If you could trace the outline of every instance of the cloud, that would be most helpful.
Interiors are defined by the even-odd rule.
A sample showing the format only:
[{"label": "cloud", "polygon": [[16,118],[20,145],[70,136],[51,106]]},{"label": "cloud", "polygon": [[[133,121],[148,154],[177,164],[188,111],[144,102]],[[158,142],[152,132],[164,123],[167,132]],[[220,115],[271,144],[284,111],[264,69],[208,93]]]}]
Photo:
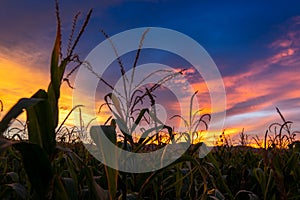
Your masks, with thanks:
[{"label": "cloud", "polygon": [[[223,77],[227,92],[228,107],[227,112],[228,116],[226,122],[228,126],[238,127],[242,125],[248,130],[253,132],[255,130],[263,130],[267,123],[276,119],[275,107],[279,105],[282,110],[286,111],[286,118],[296,117],[289,112],[295,109],[299,110],[300,100],[300,90],[299,86],[300,80],[299,68],[300,60],[299,52],[300,46],[300,17],[294,17],[286,22],[283,26],[287,27],[280,37],[271,43],[268,47],[267,51],[272,53],[270,55],[254,62],[250,63],[246,71],[231,76]],[[294,118],[294,120],[299,120],[299,118]]]},{"label": "cloud", "polygon": [[[261,55],[256,52],[251,52],[251,57],[259,57],[259,59],[231,65],[233,73],[223,78],[227,92],[228,109],[227,128],[240,128],[245,127],[246,131],[264,130],[265,123],[278,118],[274,106],[279,106],[289,119],[300,120],[292,110],[298,110],[300,103],[300,90],[299,86],[300,80],[299,70],[300,60],[300,16],[291,18],[273,31],[282,33],[279,37],[265,46],[267,48],[260,51]],[[20,98],[32,95],[37,89],[42,88],[46,89],[49,82],[49,61],[56,28],[53,2],[36,2],[32,0],[21,2],[13,0],[1,2],[0,11],[0,24],[1,28],[0,41],[0,75],[1,81],[0,94],[6,110]],[[89,1],[75,2],[69,0],[60,2],[65,35],[63,41],[67,40],[68,32],[71,28],[73,15],[78,11],[85,11],[91,7],[95,7],[92,23],[89,34],[99,28],[97,20],[112,16],[113,12],[108,14],[107,9],[125,3],[121,0],[100,2]],[[190,68],[183,73],[195,91],[199,90],[198,99],[200,108],[210,108],[210,97],[205,83],[198,73],[195,79],[195,70]],[[64,84],[60,103],[62,119],[72,107],[72,90]],[[118,15],[111,20],[116,20],[122,28],[129,27],[146,21],[132,22],[127,26],[126,22],[134,19],[129,17],[123,19],[123,15]],[[168,96],[161,96],[168,107],[175,115],[179,105],[169,100]],[[249,38],[255,36],[247,29],[242,29],[234,24],[240,30],[236,33],[243,33]],[[177,79],[172,82],[185,92],[182,79]],[[227,39],[225,44],[215,43],[221,47],[229,48],[232,44],[232,40]],[[232,38],[232,29],[228,28],[223,34],[225,38]],[[91,44],[88,40],[98,40],[88,34],[89,38],[84,41],[86,46]],[[190,96],[186,95],[184,101],[189,103]],[[190,28],[182,24],[185,31]],[[138,13],[133,12],[130,14],[136,17]],[[224,55],[230,55],[231,50],[227,51]],[[207,35],[211,35],[212,29],[210,28]],[[116,25],[107,23],[107,27]],[[228,60],[240,59],[232,57]],[[197,36],[199,31],[193,31]],[[138,11],[146,14],[142,9]],[[121,27],[116,26],[119,32]],[[220,26],[215,26],[218,31]],[[236,40],[237,44],[242,40]],[[82,22],[84,15],[80,18]],[[246,36],[241,34],[241,38]]]},{"label": "cloud", "polygon": [[[22,63],[22,64],[0,57],[0,98],[4,105],[4,110],[1,114],[0,117],[3,117],[16,102],[21,98],[27,98],[31,97],[34,93],[40,89],[47,90],[48,85],[50,81],[50,75],[39,68],[28,67],[29,63]],[[72,90],[68,87],[66,83],[62,83],[61,96],[59,103],[60,111],[60,123],[65,118],[72,108]],[[70,125],[73,121],[73,117],[72,115],[68,121]],[[22,115],[20,119],[25,120],[25,115]]]},{"label": "cloud", "polygon": [[25,64],[21,65],[12,61],[0,57],[0,98],[3,102],[4,106],[4,112],[0,114],[2,116],[21,98],[25,97],[29,97],[33,95],[38,89],[47,89],[47,83],[49,79],[42,71],[38,69],[34,70],[27,68]]},{"label": "cloud", "polygon": [[[48,70],[49,62],[52,49],[56,33],[56,26],[55,5],[55,1],[35,1],[33,0],[23,1],[12,0],[1,2],[0,13],[0,25],[1,29],[0,40],[0,56],[21,64],[23,63],[30,64],[26,67],[35,68],[37,67],[43,70]],[[77,30],[85,18],[85,13],[91,8],[94,8],[94,10],[91,21],[101,18],[109,7],[120,4],[124,1],[118,0],[100,2],[90,1],[79,1],[75,2],[70,0],[59,1],[60,9],[60,13],[62,25],[63,47],[63,51],[72,28],[72,21],[76,13],[81,12],[78,21]],[[94,31],[99,26],[94,26],[89,29],[89,31]],[[96,31],[100,35],[99,30]],[[84,42],[89,44],[87,41]]]}]

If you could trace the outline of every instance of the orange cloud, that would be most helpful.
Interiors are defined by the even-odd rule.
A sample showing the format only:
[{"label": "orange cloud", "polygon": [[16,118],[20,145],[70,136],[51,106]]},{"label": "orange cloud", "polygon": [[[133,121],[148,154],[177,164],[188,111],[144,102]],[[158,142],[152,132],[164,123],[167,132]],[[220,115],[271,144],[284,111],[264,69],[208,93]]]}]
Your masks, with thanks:
[{"label": "orange cloud", "polygon": [[[32,96],[35,92],[41,89],[47,90],[48,85],[50,81],[50,77],[49,73],[46,73],[38,68],[35,69],[32,65],[29,67],[23,64],[17,63],[2,57],[0,59],[0,98],[4,105],[4,109],[0,116],[3,117],[9,110],[19,99],[24,97],[28,98]],[[59,104],[60,112],[60,122],[64,121],[63,120],[72,108],[72,90],[66,84],[62,84],[61,96]],[[73,117],[71,116],[67,124],[73,124]],[[25,116],[23,113],[20,117],[21,120],[25,120]]]},{"label": "orange cloud", "polygon": [[0,98],[4,104],[4,112],[7,112],[11,106],[17,102],[20,98],[25,97],[29,97],[35,93],[39,88],[46,89],[49,78],[42,72],[38,69],[34,70],[22,65],[6,59],[0,57]]},{"label": "orange cloud", "polygon": [[[263,134],[268,127],[268,125],[278,119],[275,109],[276,106],[280,106],[285,112],[287,120],[291,116],[293,121],[300,120],[300,118],[290,114],[294,110],[300,111],[299,107],[300,103],[300,90],[299,86],[300,80],[299,68],[300,60],[300,56],[299,52],[300,46],[300,30],[299,32],[300,17],[290,20],[293,22],[291,26],[279,39],[274,41],[269,47],[273,54],[263,59],[252,62],[249,66],[248,70],[244,72],[230,76],[224,77],[224,81],[227,92],[227,96],[228,116],[226,122],[226,126],[233,128],[244,127],[246,131],[258,134]],[[298,29],[294,28],[296,23],[298,25]]]}]

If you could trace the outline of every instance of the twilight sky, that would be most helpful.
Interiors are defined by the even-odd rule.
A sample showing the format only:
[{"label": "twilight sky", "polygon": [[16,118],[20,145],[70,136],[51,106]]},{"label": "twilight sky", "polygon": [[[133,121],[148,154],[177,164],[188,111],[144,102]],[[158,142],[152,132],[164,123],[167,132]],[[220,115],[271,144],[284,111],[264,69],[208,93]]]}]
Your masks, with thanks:
[{"label": "twilight sky", "polygon": [[[225,127],[228,133],[236,134],[244,127],[246,133],[252,136],[263,134],[271,122],[281,121],[274,107],[279,107],[286,118],[294,122],[293,127],[300,130],[300,36],[300,2],[296,0],[278,1],[265,1],[255,0],[246,2],[238,1],[211,1],[207,0],[199,1],[138,0],[134,1],[117,0],[109,1],[95,1],[91,0],[83,1],[61,0],[60,7],[63,22],[64,44],[66,43],[72,24],[72,18],[79,11],[83,11],[79,21],[82,22],[84,15],[90,8],[94,9],[90,23],[77,49],[79,55],[82,59],[97,45],[105,39],[99,29],[104,29],[110,36],[126,30],[139,27],[162,27],[176,30],[185,34],[194,39],[205,48],[217,65],[223,78],[227,94],[227,115]],[[54,10],[54,1],[35,1],[1,0],[0,12],[0,98],[4,104],[4,111],[1,116],[21,97],[29,97],[38,89],[47,87],[49,80],[49,61],[56,30]],[[72,90],[64,84],[60,107],[63,117],[72,107]],[[175,68],[183,67],[172,56],[153,52],[155,61],[166,63]],[[167,96],[161,96],[163,100],[172,104]],[[193,82],[194,86],[201,88],[202,83]],[[145,56],[140,62],[148,62],[149,57]],[[199,107],[205,107],[205,102]]]}]

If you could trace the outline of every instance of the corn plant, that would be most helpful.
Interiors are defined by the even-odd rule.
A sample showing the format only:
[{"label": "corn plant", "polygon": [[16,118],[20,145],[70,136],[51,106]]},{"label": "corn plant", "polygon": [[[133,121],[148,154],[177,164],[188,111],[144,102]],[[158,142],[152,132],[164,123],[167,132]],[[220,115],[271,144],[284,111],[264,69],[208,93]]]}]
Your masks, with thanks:
[{"label": "corn plant", "polygon": [[[149,142],[153,142],[155,139],[160,145],[159,135],[163,129],[167,130],[170,140],[174,137],[172,129],[161,121],[157,116],[155,105],[155,99],[153,92],[160,88],[161,85],[182,73],[184,69],[178,72],[174,72],[170,70],[157,70],[144,77],[137,85],[134,85],[135,74],[138,61],[140,56],[143,43],[149,29],[147,29],[141,36],[139,46],[133,63],[131,75],[130,76],[126,75],[125,68],[118,54],[118,52],[114,44],[108,35],[103,30],[102,32],[113,48],[118,63],[123,85],[122,91],[118,91],[118,88],[114,88],[110,83],[99,75],[93,70],[93,66],[89,65],[87,62],[83,63],[87,68],[92,73],[107,86],[114,91],[105,95],[104,99],[105,103],[101,105],[99,110],[100,112],[103,106],[107,106],[112,114],[112,116],[108,118],[107,123],[110,119],[113,126],[117,125],[122,135],[123,140],[122,149],[129,150],[128,146],[130,145],[133,152],[138,152],[144,148]],[[109,190],[111,197],[115,196],[118,181],[121,186],[122,194],[122,198],[125,199],[127,195],[127,190],[128,174],[124,173],[121,173],[118,179],[118,172],[105,166],[106,174],[109,181]],[[157,75],[159,73],[164,73],[161,79],[148,88],[141,89],[145,81],[153,76]],[[144,129],[137,130],[138,125],[143,121],[144,119],[149,125],[152,121],[154,123],[154,127],[146,130]],[[138,141],[134,141],[132,135],[136,132],[140,132],[141,136]],[[102,148],[98,141],[99,141],[95,133],[92,137],[98,148]],[[152,109],[145,108],[144,103],[148,98],[148,100]],[[113,142],[116,146],[117,144],[116,136],[114,137]],[[110,134],[116,135],[116,131],[110,131]],[[131,179],[135,179],[134,175],[132,175]],[[103,126],[101,128],[109,128]],[[149,135],[154,132],[152,136]]]},{"label": "corn plant", "polygon": [[[38,90],[32,97],[20,99],[0,121],[0,199],[133,199],[235,199],[300,199],[300,171],[299,144],[296,140],[296,131],[291,131],[291,121],[287,121],[277,107],[282,123],[272,123],[264,135],[264,148],[256,149],[246,146],[247,140],[242,130],[241,139],[242,147],[234,147],[230,142],[230,137],[223,132],[219,139],[218,147],[214,148],[205,158],[199,158],[198,153],[202,143],[193,144],[183,155],[170,165],[153,172],[136,174],[130,173],[124,173],[104,165],[90,155],[83,145],[78,139],[78,135],[87,130],[91,123],[84,124],[82,119],[79,127],[68,127],[63,125],[70,114],[76,109],[80,110],[81,105],[75,106],[59,126],[58,122],[59,114],[58,105],[61,84],[64,80],[71,88],[69,77],[82,63],[103,82],[113,90],[112,85],[96,74],[91,66],[81,61],[74,51],[87,25],[91,15],[91,10],[87,15],[75,38],[75,29],[79,15],[75,15],[72,29],[67,47],[66,56],[61,49],[61,22],[58,3],[56,1],[57,33],[51,57],[50,74],[51,80],[47,90]],[[132,74],[128,77],[114,44],[110,41],[119,65],[123,83],[123,92],[117,91],[108,94],[104,97],[105,103],[101,106],[107,106],[112,114],[105,125],[101,126],[106,136],[112,143],[126,150],[139,153],[147,151],[146,147],[151,142],[155,141],[162,145],[158,136],[162,129],[166,129],[171,142],[175,142],[172,128],[161,122],[156,113],[154,92],[164,83],[181,74],[184,70],[177,72],[162,70],[155,71],[142,79],[138,85],[133,85],[136,68],[144,40],[147,35],[147,29],[140,38],[140,45],[134,61]],[[184,119],[181,115],[176,115],[172,118],[180,118],[184,122],[188,139],[193,140],[201,123],[207,130],[210,114],[201,115],[201,110],[194,112],[192,108],[197,92],[191,97],[189,119]],[[165,73],[163,77],[156,83],[148,87],[141,88],[144,81],[158,73]],[[91,131],[91,137],[98,150],[106,147],[99,144],[100,138],[96,131]],[[137,130],[139,125],[144,119],[147,123],[154,122],[154,128]],[[21,122],[17,118],[24,109],[26,113],[26,123]],[[132,134],[136,131],[141,131],[141,137],[137,140],[132,139]],[[68,75],[64,75],[67,68],[72,63],[77,64]],[[117,141],[117,131],[118,127],[122,134],[123,142]],[[21,125],[17,128],[10,126],[13,121],[17,121]],[[150,103],[152,109],[145,108],[146,100]],[[0,99],[0,114],[3,109],[3,103]],[[4,135],[12,135],[8,140]],[[106,38],[110,40],[107,34],[103,32]],[[23,134],[28,134],[28,138],[24,138]]]},{"label": "corn plant", "polygon": [[[127,77],[124,66],[113,43],[107,34],[103,31],[102,31],[105,36],[110,42],[116,56],[122,77],[123,85],[122,91],[118,91],[118,89],[113,87],[110,83],[98,75],[88,63],[84,63],[90,71],[94,74],[106,85],[114,91],[113,93],[109,93],[104,97],[105,103],[100,106],[99,113],[103,106],[107,106],[111,112],[115,121],[119,127],[124,139],[124,145],[126,146],[128,141],[132,147],[142,143],[144,144],[150,141],[144,139],[154,130],[156,138],[158,138],[159,130],[163,128],[167,128],[171,138],[173,138],[173,134],[169,131],[168,127],[157,118],[155,106],[155,100],[153,92],[158,89],[161,85],[182,73],[185,69],[175,72],[168,70],[158,70],[153,72],[142,79],[137,85],[133,85],[135,76],[135,72],[138,61],[140,55],[143,42],[149,29],[147,29],[141,37],[139,47],[137,51],[132,69],[131,77]],[[147,130],[137,130],[142,131],[140,140],[136,143],[131,136],[135,132],[138,125],[143,119],[149,124],[151,120],[155,125],[155,129],[151,131]],[[144,91],[140,88],[144,82],[152,76],[156,76],[159,72],[166,74],[157,82],[148,88],[144,87]],[[143,104],[147,97],[150,105],[153,109],[144,108]]]},{"label": "corn plant", "polygon": [[[282,123],[275,122],[270,125],[265,137],[268,135],[269,142],[268,146],[273,147],[286,148],[288,145],[293,143],[294,141],[295,143],[296,135],[300,133],[299,131],[292,131],[291,128],[292,123],[291,121],[287,121],[280,111],[279,108],[276,107],[277,112],[279,115],[282,121]],[[273,136],[267,133],[272,133],[275,135]],[[266,145],[266,140],[265,143]]]},{"label": "corn plant", "polygon": [[[56,138],[59,114],[58,102],[60,97],[60,88],[62,83],[65,70],[68,65],[73,62],[77,63],[80,62],[74,51],[87,25],[93,10],[89,11],[82,26],[79,31],[77,37],[73,38],[75,30],[75,26],[79,13],[74,17],[74,25],[71,33],[66,56],[63,57],[61,47],[61,21],[59,13],[59,6],[56,0],[57,33],[51,57],[50,72],[51,80],[47,90],[39,90],[30,98],[22,98],[9,110],[0,123],[0,132],[2,137],[12,121],[25,109],[27,118],[26,123],[28,134],[28,141],[18,141],[20,142],[11,141],[1,138],[1,151],[3,151],[11,146],[19,151],[22,157],[24,167],[30,183],[31,193],[32,198],[45,199],[43,198],[56,199],[67,199],[71,192],[68,187],[76,180],[74,175],[69,179],[63,178],[60,173],[56,171],[55,164],[59,159],[59,155],[63,154],[73,158],[71,162],[80,162],[80,159],[67,149],[61,148],[56,145]],[[91,193],[92,193],[98,198],[105,199],[105,191],[94,181],[92,171],[82,162],[80,163],[84,166],[85,174],[88,180],[87,184]],[[19,185],[8,185],[7,187],[15,188],[15,191],[20,191]]]},{"label": "corn plant", "polygon": [[190,137],[191,143],[194,143],[195,137],[200,141],[201,141],[201,134],[199,137],[199,127],[202,123],[205,127],[205,130],[209,129],[208,128],[208,122],[210,121],[211,117],[211,115],[209,114],[205,114],[201,115],[201,110],[193,111],[193,107],[194,99],[195,98],[198,91],[196,91],[192,96],[190,100],[189,116],[188,120],[183,117],[184,116],[179,115],[175,115],[170,119],[179,118],[183,121],[189,137]]}]

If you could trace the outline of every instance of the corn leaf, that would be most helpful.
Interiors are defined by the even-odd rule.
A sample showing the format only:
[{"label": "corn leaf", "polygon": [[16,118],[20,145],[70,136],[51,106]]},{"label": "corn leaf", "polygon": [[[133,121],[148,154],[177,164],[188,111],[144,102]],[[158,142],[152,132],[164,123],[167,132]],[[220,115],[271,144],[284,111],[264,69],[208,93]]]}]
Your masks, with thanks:
[{"label": "corn leaf", "polygon": [[59,63],[60,59],[61,49],[61,30],[60,25],[58,22],[57,28],[57,32],[55,41],[54,46],[52,51],[51,62],[51,67],[50,71],[51,75],[51,81],[48,87],[48,91],[49,100],[51,107],[55,124],[55,128],[58,124],[58,100],[60,96],[60,91],[61,83],[66,66],[67,65],[69,60],[68,59],[64,59],[61,63]]},{"label": "corn leaf", "polygon": [[90,168],[86,168],[84,169],[86,173],[85,173],[87,177],[87,184],[89,188],[89,190],[93,193],[95,197],[94,199],[101,200],[106,200],[110,199],[109,196],[109,195],[106,190],[105,190],[99,185],[98,185],[93,176],[92,169]]},{"label": "corn leaf", "polygon": [[115,94],[111,93],[110,93],[108,94],[104,97],[104,98],[107,103],[108,103],[108,98],[107,100],[108,96],[111,100],[117,112],[118,116],[124,120],[124,118],[120,102],[118,98]]},{"label": "corn leaf", "polygon": [[52,154],[54,152],[56,143],[55,138],[55,128],[52,115],[52,112],[48,101],[48,97],[47,93],[43,90],[39,90],[38,92],[33,95],[33,98],[44,99],[44,101],[42,101],[35,105],[26,109],[27,111],[28,136],[30,142],[37,144],[46,151],[48,155]]},{"label": "corn leaf", "polygon": [[0,134],[2,135],[4,131],[8,128],[13,119],[17,118],[23,111],[23,109],[29,108],[30,107],[34,105],[43,100],[44,99],[32,98],[22,98],[13,106],[3,118],[1,122],[0,123]]},{"label": "corn leaf", "polygon": [[53,199],[57,199],[62,200],[69,199],[71,198],[68,198],[72,196],[68,196],[68,194],[64,186],[63,182],[59,176],[55,175],[54,178],[53,195]]},{"label": "corn leaf", "polygon": [[54,122],[55,128],[58,124],[58,114],[59,116],[58,107],[58,100],[60,96],[60,89],[62,80],[67,64],[71,61],[69,56],[60,62],[61,50],[61,26],[60,21],[58,21],[57,26],[57,31],[54,46],[52,51],[51,60],[50,71],[51,77],[51,81],[48,87],[48,96],[53,115]]},{"label": "corn leaf", "polygon": [[291,157],[288,160],[284,168],[284,171],[286,175],[290,175],[293,169],[296,169],[299,165],[299,160],[298,158],[299,154],[293,153]]},{"label": "corn leaf", "polygon": [[78,194],[77,185],[73,179],[72,178],[68,178],[64,177],[63,176],[62,181],[64,185],[65,191],[66,193],[69,198],[70,199],[74,200],[78,199],[77,195],[75,194]]},{"label": "corn leaf", "polygon": [[[103,152],[107,151],[106,144],[101,140],[101,136],[104,137],[106,136],[112,143],[112,144],[116,145],[117,141],[115,127],[113,126],[102,126],[98,127],[96,126],[92,126],[90,132],[91,136],[96,145],[97,145],[98,149],[102,155],[102,158],[106,161],[109,159],[115,159],[111,161],[115,163],[117,162],[117,158],[116,151],[112,150],[114,152],[110,152],[111,157],[107,157],[107,152],[106,154]],[[117,190],[117,186],[118,172],[117,170],[104,165],[107,179],[108,183],[108,188],[111,200],[115,198]],[[102,130],[105,136],[101,135],[99,129],[103,129]],[[117,145],[116,148],[118,148]]]},{"label": "corn leaf", "polygon": [[44,199],[48,189],[50,181],[51,180],[53,176],[50,161],[49,161],[46,153],[45,152],[39,145],[30,143],[22,142],[17,143],[13,144],[13,147],[20,151],[20,152],[22,156],[24,167],[30,182],[31,186],[34,190],[40,199]]}]

